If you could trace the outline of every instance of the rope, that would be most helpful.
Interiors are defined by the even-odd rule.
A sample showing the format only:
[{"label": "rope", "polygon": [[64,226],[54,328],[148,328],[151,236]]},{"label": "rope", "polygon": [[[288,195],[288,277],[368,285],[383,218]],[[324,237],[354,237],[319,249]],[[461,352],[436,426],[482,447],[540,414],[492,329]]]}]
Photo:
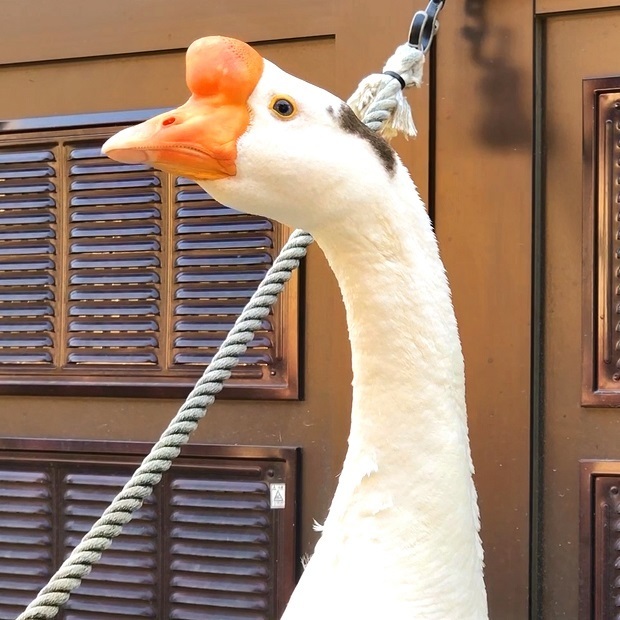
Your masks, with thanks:
[{"label": "rope", "polygon": [[[223,386],[224,381],[230,377],[232,368],[238,363],[273,304],[303,257],[313,240],[310,234],[300,230],[295,230],[270,268],[209,365],[165,431],[127,483],[35,598],[15,620],[47,620],[55,617],[63,605],[107,549],[151,493],[189,438]],[[377,102],[368,102],[363,122],[377,131],[394,119],[401,94],[398,81],[388,76],[383,76],[396,85],[399,93],[393,93],[391,88],[380,88],[376,95],[385,99]],[[402,78],[414,83],[413,74]],[[421,78],[423,55],[418,68]],[[412,49],[407,44],[397,49],[405,48]]]},{"label": "rope", "polygon": [[419,87],[422,83],[424,60],[424,52],[408,44],[403,44],[397,48],[395,52],[388,60],[383,69],[384,73],[370,75],[361,82],[353,95],[349,98],[348,103],[359,118],[363,118],[364,123],[372,130],[387,139],[392,138],[400,132],[406,136],[415,136],[417,132],[413,121],[409,104],[403,93],[401,82],[389,73],[396,73],[408,87],[414,86]]},{"label": "rope", "polygon": [[128,523],[178,455],[182,445],[186,443],[218,393],[222,390],[224,381],[230,377],[232,369],[238,362],[274,303],[313,240],[311,235],[297,229],[292,234],[209,365],[172,421],[131,478],[34,600],[16,620],[25,620],[54,618],[71,593],[81,582],[111,543],[121,532],[123,526]]}]

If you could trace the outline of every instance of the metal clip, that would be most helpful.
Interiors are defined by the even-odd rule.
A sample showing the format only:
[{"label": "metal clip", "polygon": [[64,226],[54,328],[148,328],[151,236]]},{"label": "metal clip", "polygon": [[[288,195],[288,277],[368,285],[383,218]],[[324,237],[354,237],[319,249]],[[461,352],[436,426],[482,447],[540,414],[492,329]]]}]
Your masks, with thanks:
[{"label": "metal clip", "polygon": [[425,10],[416,12],[412,20],[409,35],[409,44],[425,53],[427,53],[439,28],[438,16],[445,3],[445,0],[430,0]]}]

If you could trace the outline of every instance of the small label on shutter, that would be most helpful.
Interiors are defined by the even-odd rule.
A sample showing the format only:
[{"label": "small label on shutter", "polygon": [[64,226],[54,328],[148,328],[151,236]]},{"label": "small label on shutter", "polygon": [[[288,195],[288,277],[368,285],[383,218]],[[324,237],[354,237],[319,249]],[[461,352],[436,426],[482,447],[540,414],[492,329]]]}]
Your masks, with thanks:
[{"label": "small label on shutter", "polygon": [[271,509],[285,509],[285,502],[286,484],[282,483],[270,483],[270,505]]}]

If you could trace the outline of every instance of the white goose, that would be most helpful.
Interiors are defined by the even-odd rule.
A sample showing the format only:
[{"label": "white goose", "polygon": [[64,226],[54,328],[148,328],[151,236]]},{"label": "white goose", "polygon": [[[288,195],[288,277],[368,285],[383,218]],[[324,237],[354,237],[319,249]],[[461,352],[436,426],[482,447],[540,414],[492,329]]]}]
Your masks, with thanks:
[{"label": "white goose", "polygon": [[409,174],[387,143],[370,132],[339,98],[282,71],[241,41],[210,36],[193,43],[187,54],[187,83],[192,95],[182,107],[116,134],[103,147],[108,156],[123,162],[148,162],[161,169],[194,178],[220,202],[243,211],[264,215],[312,233],[324,252],[339,281],[347,311],[354,370],[353,403],[349,449],[322,536],[284,614],[283,620],[482,620],[488,618],[478,514],[467,431],[463,361],[450,292],[429,218]]}]

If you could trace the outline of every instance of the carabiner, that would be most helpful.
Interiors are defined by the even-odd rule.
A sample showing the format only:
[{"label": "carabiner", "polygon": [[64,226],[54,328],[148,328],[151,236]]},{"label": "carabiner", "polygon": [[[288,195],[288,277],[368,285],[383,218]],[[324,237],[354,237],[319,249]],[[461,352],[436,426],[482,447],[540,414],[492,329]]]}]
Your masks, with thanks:
[{"label": "carabiner", "polygon": [[438,16],[445,3],[445,0],[430,0],[425,10],[416,12],[411,23],[409,35],[409,44],[425,53],[427,53],[439,28]]}]

